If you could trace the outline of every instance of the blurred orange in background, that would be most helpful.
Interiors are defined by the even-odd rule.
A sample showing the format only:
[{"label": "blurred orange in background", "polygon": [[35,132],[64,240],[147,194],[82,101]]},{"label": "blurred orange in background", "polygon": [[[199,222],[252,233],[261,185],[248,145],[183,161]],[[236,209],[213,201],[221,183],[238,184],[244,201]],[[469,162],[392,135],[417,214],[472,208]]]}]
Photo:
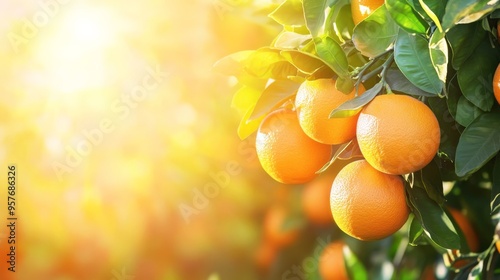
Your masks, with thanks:
[{"label": "blurred orange in background", "polygon": [[[152,0],[139,2],[60,0],[20,1],[9,0],[0,3],[0,87],[2,91],[0,123],[0,156],[6,180],[8,164],[17,167],[17,254],[16,279],[205,279],[211,275],[218,275],[223,279],[258,279],[252,253],[259,242],[261,218],[277,185],[259,169],[252,138],[242,141],[235,134],[239,117],[230,107],[234,81],[211,71],[213,63],[222,56],[238,50],[255,48],[267,44],[278,31],[269,24],[265,8],[271,1],[167,1]],[[2,280],[5,275],[4,247],[9,234],[5,226],[0,226]],[[0,221],[7,222],[7,189],[0,191]]]}]

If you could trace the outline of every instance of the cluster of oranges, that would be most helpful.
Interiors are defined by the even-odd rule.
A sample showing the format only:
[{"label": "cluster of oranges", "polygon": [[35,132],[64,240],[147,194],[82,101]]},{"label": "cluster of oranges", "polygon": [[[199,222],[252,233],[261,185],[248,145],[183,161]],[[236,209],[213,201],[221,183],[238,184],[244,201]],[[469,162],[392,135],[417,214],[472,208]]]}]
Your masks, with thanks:
[{"label": "cluster of oranges", "polygon": [[440,130],[438,122],[434,114],[425,104],[410,96],[397,94],[388,94],[376,96],[362,111],[349,117],[329,118],[329,114],[341,104],[364,92],[362,85],[347,95],[337,90],[333,79],[319,79],[304,82],[298,89],[293,108],[280,108],[270,113],[262,122],[257,133],[256,144],[257,155],[264,170],[277,181],[288,184],[304,184],[314,179],[319,171],[332,157],[332,146],[348,142],[355,139],[364,158],[347,164],[336,176],[330,191],[330,210],[337,225],[346,233],[361,240],[375,240],[387,237],[399,229],[406,221],[409,215],[402,175],[420,170],[430,162],[436,154],[440,143]]}]

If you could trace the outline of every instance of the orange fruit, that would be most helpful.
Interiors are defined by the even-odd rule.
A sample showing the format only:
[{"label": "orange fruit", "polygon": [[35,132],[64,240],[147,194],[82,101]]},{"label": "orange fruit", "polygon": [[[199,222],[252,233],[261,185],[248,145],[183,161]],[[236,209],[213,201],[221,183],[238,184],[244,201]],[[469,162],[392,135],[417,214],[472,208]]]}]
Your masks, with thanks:
[{"label": "orange fruit", "polygon": [[263,223],[265,239],[276,247],[283,247],[289,245],[296,240],[300,232],[299,228],[285,228],[285,222],[287,218],[287,212],[285,208],[280,207],[276,206],[268,210],[265,217]]},{"label": "orange fruit", "polygon": [[499,64],[496,69],[493,79],[493,90],[495,98],[498,104],[500,104],[500,64]]},{"label": "orange fruit", "polygon": [[466,239],[467,243],[468,246],[471,252],[478,252],[479,248],[479,240],[478,236],[471,223],[463,213],[457,209],[449,208],[448,210],[453,217],[455,221],[458,225],[462,231]]},{"label": "orange fruit", "polygon": [[365,160],[358,160],[347,165],[340,171],[333,183],[331,191],[330,200],[331,210],[335,221],[339,228],[346,233],[351,236],[361,240],[375,240],[384,238],[394,233],[401,228],[408,218],[409,212],[406,202],[405,190],[401,176],[385,174],[375,169]]},{"label": "orange fruit", "polygon": [[347,271],[345,266],[343,252],[344,242],[340,241],[334,241],[324,248],[320,256],[319,263],[319,271],[321,276],[323,280],[347,280],[349,279]]},{"label": "orange fruit", "polygon": [[376,169],[387,174],[400,175],[418,171],[431,162],[438,150],[440,142],[440,129],[439,124],[433,112],[423,103],[412,97],[404,95],[387,94],[375,97],[361,112],[357,125],[357,138],[359,147],[366,160]]},{"label": "orange fruit", "polygon": [[317,175],[316,172],[328,162],[331,156],[331,146],[319,143],[311,139],[302,131],[295,111],[287,108],[283,108],[272,112],[263,120],[259,127],[256,139],[256,152],[263,169],[273,178],[279,182],[287,184],[299,184],[311,181]]},{"label": "orange fruit", "polygon": [[304,188],[302,196],[302,207],[306,216],[311,223],[322,226],[333,224],[333,218],[330,209],[330,204],[329,199],[331,187],[336,175],[337,174],[332,173],[323,174],[307,184]]},{"label": "orange fruit", "polygon": [[351,3],[351,9],[353,20],[355,24],[356,25],[370,15],[375,10],[379,7],[384,4],[384,0],[352,0]]},{"label": "orange fruit", "polygon": [[[328,144],[339,144],[347,142],[355,137],[356,129],[356,125],[359,114],[350,117],[340,118],[329,118],[330,113],[341,104],[355,97],[355,88],[350,94],[345,94],[339,91],[335,87],[335,80],[331,79],[316,79],[318,80],[305,81],[299,88],[295,100],[295,105],[301,127],[306,134],[313,139],[321,143]],[[365,90],[362,85],[358,88],[361,95]]]}]

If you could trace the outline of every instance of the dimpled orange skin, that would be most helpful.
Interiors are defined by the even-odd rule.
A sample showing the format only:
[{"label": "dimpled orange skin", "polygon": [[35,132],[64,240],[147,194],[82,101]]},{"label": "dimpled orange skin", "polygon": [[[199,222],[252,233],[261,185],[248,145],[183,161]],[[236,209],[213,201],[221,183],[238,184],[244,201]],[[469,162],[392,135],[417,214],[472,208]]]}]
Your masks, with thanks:
[{"label": "dimpled orange skin", "polygon": [[376,96],[361,112],[357,125],[357,138],[360,149],[366,160],[376,169],[387,174],[400,175],[418,171],[431,162],[438,150],[440,142],[440,131],[439,124],[434,114],[425,104],[410,96],[391,94]]},{"label": "dimpled orange skin", "polygon": [[322,279],[327,280],[348,280],[348,274],[344,263],[343,250],[344,242],[340,241],[334,241],[324,248],[320,256],[319,263],[319,271]]},{"label": "dimpled orange skin", "polygon": [[384,0],[352,0],[351,3],[351,9],[353,20],[355,24],[356,25],[370,15],[375,10],[379,7],[384,4]]},{"label": "dimpled orange skin", "polygon": [[355,238],[366,241],[382,239],[391,235],[401,228],[408,218],[409,212],[406,202],[404,185],[401,176],[389,175],[376,170],[365,160],[359,160],[349,164],[340,171],[335,180],[332,186],[330,197],[330,203],[332,214],[336,223],[342,231]]},{"label": "dimpled orange skin", "polygon": [[499,64],[496,69],[493,79],[493,89],[495,98],[498,104],[500,104],[500,64]]},{"label": "dimpled orange skin", "polygon": [[258,158],[264,170],[274,179],[279,182],[287,184],[301,184],[311,181],[317,174],[315,173],[329,161],[331,154],[331,146],[319,143],[311,139],[302,131],[295,111],[290,109],[283,108],[272,112],[264,119],[259,127],[256,139],[256,150]]},{"label": "dimpled orange skin", "polygon": [[[301,127],[308,136],[321,143],[334,145],[344,143],[354,138],[356,131],[356,125],[359,113],[353,116],[344,118],[329,118],[330,113],[341,104],[355,97],[355,88],[349,94],[345,94],[339,91],[335,88],[335,80],[331,79],[317,79],[319,80],[305,81],[299,88],[295,100],[295,105]],[[361,84],[358,91],[360,95],[366,90]]]}]

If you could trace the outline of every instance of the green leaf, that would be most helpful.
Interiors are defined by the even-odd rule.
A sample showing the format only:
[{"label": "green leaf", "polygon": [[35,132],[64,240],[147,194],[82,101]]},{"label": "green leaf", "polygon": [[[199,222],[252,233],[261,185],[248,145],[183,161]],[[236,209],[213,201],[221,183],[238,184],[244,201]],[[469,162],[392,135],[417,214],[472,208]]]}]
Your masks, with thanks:
[{"label": "green leaf", "polygon": [[246,71],[250,74],[256,77],[261,78],[283,79],[287,79],[289,76],[293,76],[297,75],[297,68],[287,61],[280,55],[280,51],[268,48],[263,48],[258,50],[253,53],[246,59],[244,63]]},{"label": "green leaf", "polygon": [[421,224],[427,236],[434,242],[441,247],[449,249],[458,249],[460,246],[460,239],[450,219],[444,211],[436,202],[429,198],[425,190],[419,187],[411,187],[407,186],[407,190],[412,209],[413,212]]},{"label": "green leaf", "polygon": [[[299,51],[291,50],[289,51],[281,51],[281,55],[289,62],[302,72],[309,75],[313,73],[327,64],[317,57],[305,52]],[[334,73],[332,69],[332,74]]]},{"label": "green leaf", "polygon": [[268,16],[273,19],[280,24],[284,26],[305,26],[305,21],[303,12],[302,3],[300,0],[286,0],[281,4],[272,12]]},{"label": "green leaf", "polygon": [[474,52],[458,70],[458,82],[464,96],[473,104],[484,111],[489,111],[492,107],[494,103],[493,85],[493,74],[498,65],[497,50],[491,48],[490,44],[484,40],[475,50]]},{"label": "green leaf", "polygon": [[439,30],[436,30],[431,37],[429,41],[429,48],[431,59],[432,64],[437,73],[440,80],[443,84],[443,87],[446,82],[448,61],[448,46],[444,34],[439,32]]},{"label": "green leaf", "polygon": [[241,74],[244,70],[244,61],[251,55],[256,51],[250,50],[246,51],[242,51],[231,54],[222,58],[216,62],[213,67],[213,70],[219,73],[230,76],[237,76]]},{"label": "green leaf", "polygon": [[249,108],[241,120],[237,130],[237,133],[240,139],[243,140],[245,139],[257,130],[264,117],[263,115],[259,118],[250,121],[249,118],[252,112],[253,108],[254,107],[250,108]]},{"label": "green leaf", "polygon": [[450,45],[453,54],[452,59],[452,65],[454,69],[459,69],[462,64],[466,61],[486,35],[486,33],[479,22],[478,23],[468,24],[464,24],[455,26],[449,30],[446,36]]},{"label": "green leaf", "polygon": [[344,246],[343,250],[344,262],[345,266],[346,266],[349,277],[349,279],[358,280],[364,280],[368,279],[368,275],[366,269],[363,264],[350,249],[348,246]]},{"label": "green leaf", "polygon": [[481,110],[481,109],[477,107],[469,101],[463,96],[462,95],[459,99],[457,106],[457,113],[455,118],[458,123],[463,126],[466,127],[471,123],[479,116],[485,112]]},{"label": "green leaf", "polygon": [[[350,5],[345,4],[347,5],[343,5],[338,11],[338,15],[335,17],[335,21],[331,24],[335,26],[339,36],[346,40],[351,40],[352,38],[353,31],[354,27],[355,26],[353,20]],[[348,3],[347,1],[344,2]]]},{"label": "green leaf", "polygon": [[460,135],[455,121],[448,108],[447,100],[444,98],[429,98],[428,101],[429,106],[435,115],[439,123],[441,137],[440,140],[439,153],[443,158],[443,153],[452,161],[454,161],[455,157],[456,148]]},{"label": "green leaf", "polygon": [[361,111],[363,107],[371,101],[382,90],[384,82],[380,81],[371,88],[367,90],[362,94],[352,99],[345,102],[339,106],[331,112],[329,118],[338,118],[349,117],[354,115]]},{"label": "green leaf", "polygon": [[[441,18],[444,13],[445,9],[446,1],[440,0],[424,0],[425,5],[429,8],[438,19]],[[434,21],[427,14],[421,5],[419,1],[420,0],[407,0],[412,7],[422,16],[429,22]]]},{"label": "green leaf", "polygon": [[455,25],[461,23],[468,23],[473,22],[478,20],[487,14],[500,7],[499,0],[449,0],[447,3],[442,23],[445,32]]},{"label": "green leaf", "polygon": [[246,86],[242,86],[233,96],[231,104],[231,108],[232,107],[239,111],[240,114],[244,114],[251,108],[255,105],[259,98],[261,94],[261,90],[257,88]]},{"label": "green leaf", "polygon": [[335,88],[345,94],[350,94],[348,93],[352,92],[354,85],[354,81],[349,77],[338,77],[336,80],[335,84]]},{"label": "green leaf", "polygon": [[500,206],[500,156],[497,156],[495,162],[492,174],[492,181],[491,200],[491,212],[494,213]]},{"label": "green leaf", "polygon": [[394,52],[395,56],[395,61],[401,71],[406,77],[410,81],[415,85],[424,91],[436,94],[440,94],[443,88],[443,83],[440,79],[432,63],[427,40],[421,36],[409,34],[403,30],[400,30],[396,43]]},{"label": "green leaf", "polygon": [[392,47],[397,36],[399,28],[392,18],[384,5],[378,8],[370,15],[356,26],[353,31],[352,40],[357,50],[358,50],[364,55],[368,57],[376,57]]},{"label": "green leaf", "polygon": [[297,89],[299,88],[300,84],[289,80],[278,80],[273,82],[263,91],[255,105],[253,111],[248,120],[251,121],[266,114],[275,106],[280,102],[296,94]]},{"label": "green leaf", "polygon": [[500,113],[496,112],[489,112],[481,115],[472,122],[463,132],[458,143],[456,155],[456,174],[459,176],[465,176],[471,174],[479,169],[498,153],[500,149]]},{"label": "green leaf", "polygon": [[426,166],[420,171],[416,173],[417,176],[420,175],[420,179],[423,186],[427,193],[430,198],[440,205],[443,205],[446,200],[445,199],[443,191],[443,184],[440,173],[439,168],[435,161],[433,160]]},{"label": "green leaf", "polygon": [[350,141],[348,146],[346,146],[344,150],[337,156],[338,159],[343,160],[349,160],[353,158],[363,158],[363,156],[360,149],[356,138],[355,138]]},{"label": "green leaf", "polygon": [[386,72],[385,76],[385,80],[391,89],[391,90],[407,94],[414,96],[420,96],[435,97],[437,94],[424,91],[419,88],[409,81],[397,67],[392,67]]},{"label": "green leaf", "polygon": [[349,74],[348,69],[348,63],[346,55],[340,45],[334,40],[330,37],[324,37],[315,39],[316,52],[321,59],[340,77],[348,77]]},{"label": "green leaf", "polygon": [[281,49],[296,49],[300,48],[303,44],[312,38],[312,36],[310,35],[305,35],[293,32],[285,31],[278,35],[273,44],[274,47]]},{"label": "green leaf", "polygon": [[303,0],[303,7],[307,28],[309,29],[310,33],[313,37],[318,37],[319,33],[324,25],[325,19],[325,10],[327,7],[327,0]]},{"label": "green leaf", "polygon": [[406,0],[386,0],[385,5],[389,13],[393,19],[399,26],[405,30],[410,33],[416,33],[425,34],[429,26],[425,20],[420,16]]},{"label": "green leaf", "polygon": [[426,245],[428,244],[426,240],[423,236],[424,232],[423,228],[417,218],[413,217],[411,222],[409,231],[408,232],[409,243],[411,246]]},{"label": "green leaf", "polygon": [[437,28],[437,29],[440,33],[444,33],[440,22],[438,17],[430,7],[422,0],[418,0],[419,3],[421,7],[429,18],[433,21]]}]

